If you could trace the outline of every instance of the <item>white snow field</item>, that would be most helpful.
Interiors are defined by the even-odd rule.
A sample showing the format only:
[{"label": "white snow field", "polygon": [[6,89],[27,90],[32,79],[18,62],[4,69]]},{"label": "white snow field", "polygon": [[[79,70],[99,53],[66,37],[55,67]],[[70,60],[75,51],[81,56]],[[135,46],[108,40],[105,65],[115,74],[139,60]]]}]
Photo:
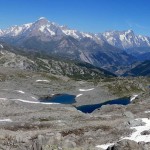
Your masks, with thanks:
[{"label": "white snow field", "polygon": [[98,145],[97,144],[96,148],[104,149],[105,150],[110,146],[114,145],[114,143],[106,143],[108,144]]},{"label": "white snow field", "polygon": [[47,80],[43,80],[39,79],[35,81],[38,82],[44,82],[49,83],[51,81]]},{"label": "white snow field", "polygon": [[135,100],[136,97],[138,97],[138,95],[134,95],[130,98],[130,102],[131,101]]},{"label": "white snow field", "polygon": [[148,142],[150,142],[150,135],[144,135],[140,134],[144,131],[146,131],[150,130],[150,119],[146,118],[139,118],[135,120],[143,120],[141,121],[145,123],[145,125],[133,127],[131,127],[131,129],[135,129],[136,131],[132,133],[130,137],[126,137],[122,139],[127,139],[132,140],[138,142],[142,142],[143,141],[147,143]]},{"label": "white snow field", "polygon": [[76,94],[76,98],[82,96],[84,94],[78,94],[77,96]]},{"label": "white snow field", "polygon": [[79,89],[79,91],[91,91],[95,89],[93,88],[89,89]]},{"label": "white snow field", "polygon": [[10,119],[0,119],[0,122],[12,122],[12,120]]},{"label": "white snow field", "polygon": [[[150,134],[146,135],[144,135],[140,134],[144,131],[150,131],[150,119],[146,118],[139,118],[134,120],[140,120],[144,123],[145,123],[144,125],[133,127],[131,127],[131,129],[135,129],[135,130],[129,137],[125,137],[121,138],[121,139],[120,141],[124,139],[128,139],[136,142],[143,142],[147,143],[150,142]],[[105,150],[110,146],[115,144],[113,143],[105,143],[107,144],[97,145],[96,148],[100,148]]]}]

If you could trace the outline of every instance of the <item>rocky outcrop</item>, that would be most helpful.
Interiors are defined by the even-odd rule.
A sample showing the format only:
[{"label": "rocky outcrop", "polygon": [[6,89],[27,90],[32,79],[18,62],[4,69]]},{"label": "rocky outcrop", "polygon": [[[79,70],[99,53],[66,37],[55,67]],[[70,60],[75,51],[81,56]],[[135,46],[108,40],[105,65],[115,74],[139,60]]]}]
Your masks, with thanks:
[{"label": "rocky outcrop", "polygon": [[109,150],[146,150],[144,145],[143,145],[139,143],[134,142],[136,141],[127,140],[124,140],[117,142],[115,145],[111,146],[108,148],[106,149]]}]

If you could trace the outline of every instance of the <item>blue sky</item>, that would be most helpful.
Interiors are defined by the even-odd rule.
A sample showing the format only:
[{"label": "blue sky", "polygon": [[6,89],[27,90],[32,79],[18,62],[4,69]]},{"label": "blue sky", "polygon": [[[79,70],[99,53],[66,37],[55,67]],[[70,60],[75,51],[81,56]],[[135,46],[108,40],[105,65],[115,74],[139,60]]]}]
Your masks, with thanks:
[{"label": "blue sky", "polygon": [[112,30],[123,30],[132,29],[135,33],[145,35],[150,35],[150,0],[0,0],[0,27],[1,29],[9,27],[13,25],[20,25],[26,23],[33,22],[39,18],[44,16],[49,20],[57,23],[61,25],[66,25],[72,28],[87,32],[94,32],[94,33],[107,31]]}]

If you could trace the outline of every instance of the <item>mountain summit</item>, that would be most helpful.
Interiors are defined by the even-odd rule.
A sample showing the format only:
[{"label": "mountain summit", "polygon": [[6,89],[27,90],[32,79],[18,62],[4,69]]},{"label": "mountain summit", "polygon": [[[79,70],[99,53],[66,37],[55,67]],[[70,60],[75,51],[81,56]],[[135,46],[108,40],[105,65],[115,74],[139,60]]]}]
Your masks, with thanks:
[{"label": "mountain summit", "polygon": [[42,17],[33,23],[30,23],[19,26],[13,26],[7,29],[1,30],[0,31],[0,36],[3,37],[7,37],[11,36],[15,37],[20,36],[36,36],[38,35],[39,37],[39,34],[43,36],[45,33],[45,36],[51,37],[54,36],[72,36],[73,38],[80,39],[84,37],[91,37],[91,39],[93,34],[89,34],[77,31],[78,30],[69,29],[69,28],[65,26],[61,26],[53,22],[48,21],[45,17]]},{"label": "mountain summit", "polygon": [[126,30],[128,31],[114,31],[106,32],[102,34],[106,41],[110,44],[117,47],[122,49],[126,49],[136,47],[150,47],[150,38],[145,36],[138,35],[134,35],[136,34],[131,30]]}]

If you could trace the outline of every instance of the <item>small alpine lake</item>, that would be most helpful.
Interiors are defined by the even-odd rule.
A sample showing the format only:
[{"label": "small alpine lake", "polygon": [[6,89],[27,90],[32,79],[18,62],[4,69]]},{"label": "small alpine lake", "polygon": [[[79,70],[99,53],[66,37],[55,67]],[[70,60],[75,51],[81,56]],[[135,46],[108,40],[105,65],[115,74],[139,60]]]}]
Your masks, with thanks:
[{"label": "small alpine lake", "polygon": [[71,104],[76,103],[75,97],[77,96],[66,94],[57,94],[59,95],[54,95],[54,96],[50,98],[40,99],[40,102],[50,103],[54,103],[67,104]]},{"label": "small alpine lake", "polygon": [[[82,105],[74,108],[76,108],[76,109],[81,111],[85,113],[91,113],[96,109],[100,108],[104,105],[112,105],[116,104],[121,105],[128,105],[130,102],[130,97],[123,97],[125,98],[121,98],[107,101],[102,103],[94,104],[86,105]],[[40,99],[40,102],[48,103],[52,103],[67,104],[72,104],[76,103],[76,99],[75,101],[76,96],[75,95],[63,94],[59,94],[57,95],[56,95],[51,98]]]},{"label": "small alpine lake", "polygon": [[125,98],[121,98],[113,100],[107,101],[103,103],[88,105],[84,105],[77,107],[76,108],[76,109],[81,111],[85,113],[91,113],[95,110],[102,107],[104,105],[112,105],[116,104],[121,105],[128,105],[130,102],[130,98],[128,97],[123,97]]}]

